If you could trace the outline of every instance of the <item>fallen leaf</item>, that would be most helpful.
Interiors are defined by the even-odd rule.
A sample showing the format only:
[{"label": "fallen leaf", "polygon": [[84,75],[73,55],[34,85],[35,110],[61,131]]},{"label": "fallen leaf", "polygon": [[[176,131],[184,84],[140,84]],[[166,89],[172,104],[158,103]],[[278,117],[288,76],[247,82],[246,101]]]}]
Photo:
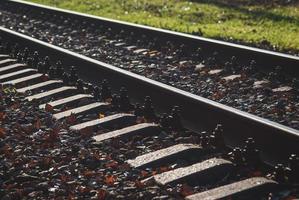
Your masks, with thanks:
[{"label": "fallen leaf", "polygon": [[261,171],[255,171],[253,172],[252,172],[248,175],[251,177],[259,177],[263,175]]},{"label": "fallen leaf", "polygon": [[80,132],[81,136],[85,138],[91,136],[93,132],[93,128],[91,127],[86,127],[80,130]]},{"label": "fallen leaf", "polygon": [[54,109],[53,108],[50,104],[46,104],[45,107],[46,112],[48,112],[52,113]]},{"label": "fallen leaf", "polygon": [[109,154],[107,155],[106,155],[105,159],[108,160],[112,160],[112,158],[110,154]]},{"label": "fallen leaf", "polygon": [[50,130],[46,139],[46,142],[51,143],[56,142],[59,137],[58,131],[56,130]]},{"label": "fallen leaf", "polygon": [[74,194],[70,193],[68,194],[68,198],[66,199],[71,200],[75,200],[76,198]]},{"label": "fallen leaf", "polygon": [[7,189],[5,190],[10,190],[15,187],[15,184],[17,183],[12,183],[14,184],[6,184],[8,185],[4,184],[3,183],[3,188]]},{"label": "fallen leaf", "polygon": [[48,81],[49,79],[47,75],[42,75],[41,77],[42,81]]},{"label": "fallen leaf", "polygon": [[95,160],[101,160],[102,158],[102,157],[99,151],[98,150],[94,152],[93,153],[92,155]]},{"label": "fallen leaf", "polygon": [[180,194],[185,197],[193,194],[193,192],[192,187],[188,186],[187,184],[183,184],[180,191]]},{"label": "fallen leaf", "polygon": [[12,153],[12,148],[7,144],[0,149],[0,153],[5,155],[6,157],[10,157],[10,156]]},{"label": "fallen leaf", "polygon": [[111,144],[110,142],[111,146],[113,146],[115,148],[119,148],[120,146],[120,142],[119,138],[114,138],[111,140]]},{"label": "fallen leaf", "polygon": [[104,181],[107,185],[113,185],[116,180],[116,177],[113,175],[106,175]]},{"label": "fallen leaf", "polygon": [[107,191],[103,189],[99,189],[97,192],[97,199],[100,200],[105,200],[105,199],[107,195]]},{"label": "fallen leaf", "polygon": [[76,120],[76,117],[72,112],[71,115],[67,117],[66,122],[71,125],[75,124]]},{"label": "fallen leaf", "polygon": [[49,168],[53,159],[52,157],[45,157],[41,160],[40,165],[42,168]]},{"label": "fallen leaf", "polygon": [[4,112],[0,112],[0,121],[1,121],[5,120],[6,116],[6,113]]},{"label": "fallen leaf", "polygon": [[86,177],[91,177],[95,175],[95,172],[90,170],[87,170],[83,172],[83,175]]},{"label": "fallen leaf", "polygon": [[106,116],[104,114],[100,113],[99,115],[99,119],[104,118]]},{"label": "fallen leaf", "polygon": [[35,167],[38,163],[36,160],[30,160],[28,164],[28,167],[31,168]]},{"label": "fallen leaf", "polygon": [[20,103],[19,102],[15,102],[12,106],[11,104],[11,109],[18,109],[20,107]]},{"label": "fallen leaf", "polygon": [[152,170],[152,175],[156,175],[157,173],[158,172],[154,170],[153,172]]},{"label": "fallen leaf", "polygon": [[129,164],[123,163],[125,164],[120,165],[118,168],[121,170],[129,170],[131,168]]},{"label": "fallen leaf", "polygon": [[4,138],[6,134],[6,130],[4,128],[0,128],[0,138]]},{"label": "fallen leaf", "polygon": [[113,161],[110,162],[106,164],[105,165],[106,168],[114,168],[118,166],[118,162],[113,160]]},{"label": "fallen leaf", "polygon": [[65,175],[61,175],[60,178],[60,180],[64,183],[66,183],[69,179],[69,177]]},{"label": "fallen leaf", "polygon": [[81,149],[79,152],[79,157],[80,159],[84,159],[89,155],[89,151],[85,149]]},{"label": "fallen leaf", "polygon": [[296,196],[289,196],[284,199],[286,200],[295,200],[296,198]]},{"label": "fallen leaf", "polygon": [[109,98],[104,101],[110,104],[111,104],[112,100],[112,98]]},{"label": "fallen leaf", "polygon": [[38,117],[35,123],[34,122],[34,126],[36,129],[40,129],[41,127],[41,121]]},{"label": "fallen leaf", "polygon": [[144,183],[140,182],[142,181],[136,180],[134,184],[137,188],[143,188],[144,187]]},{"label": "fallen leaf", "polygon": [[138,117],[136,121],[137,124],[144,123],[148,122],[146,121],[148,120],[144,117]]},{"label": "fallen leaf", "polygon": [[149,173],[147,171],[143,170],[141,170],[141,177],[143,178],[147,176],[148,176]]},{"label": "fallen leaf", "polygon": [[161,172],[159,173],[162,173],[170,170],[169,169],[168,167],[160,167],[159,171]]},{"label": "fallen leaf", "polygon": [[34,128],[34,125],[33,124],[29,124],[27,125],[23,125],[22,127],[23,131],[27,134],[31,134]]}]

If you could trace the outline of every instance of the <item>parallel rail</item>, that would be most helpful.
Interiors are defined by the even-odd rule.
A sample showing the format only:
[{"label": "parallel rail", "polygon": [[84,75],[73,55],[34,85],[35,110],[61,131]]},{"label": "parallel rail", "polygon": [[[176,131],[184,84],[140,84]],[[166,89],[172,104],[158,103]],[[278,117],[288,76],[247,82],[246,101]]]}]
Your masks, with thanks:
[{"label": "parallel rail", "polygon": [[[88,23],[92,23],[98,25],[111,28],[117,32],[124,29],[127,32],[134,32],[138,34],[144,34],[153,37],[157,37],[160,41],[167,40],[175,41],[180,44],[182,43],[194,47],[200,47],[209,52],[218,51],[225,57],[235,56],[247,61],[252,59],[257,61],[259,68],[264,69],[272,69],[279,65],[282,67],[284,73],[288,73],[293,77],[298,77],[299,73],[298,67],[299,65],[299,58],[295,56],[259,49],[211,39],[165,30],[151,27],[113,20],[80,13],[41,5],[17,0],[12,0],[4,2],[13,7],[29,8],[53,15],[67,17],[73,19],[83,20]],[[297,130],[276,124],[267,120],[262,120],[262,123],[268,124],[270,126],[274,125],[278,128],[296,135],[298,134],[298,130]],[[207,104],[221,105],[205,99],[201,100],[209,103]],[[194,98],[198,98],[198,96],[187,93],[185,94]],[[197,120],[189,119],[188,122],[194,121],[194,124],[198,124]],[[195,111],[193,115],[191,112],[190,116],[196,116]],[[253,120],[257,119],[260,120],[262,119],[253,117]],[[227,107],[229,111],[236,112]],[[247,117],[252,115],[246,115]]]},{"label": "parallel rail", "polygon": [[[121,168],[120,174],[127,173],[143,174],[138,176],[137,182],[143,191],[149,189],[153,186],[161,189],[182,187],[180,195],[173,198],[193,200],[198,199],[220,199],[224,198],[245,199],[262,199],[298,196],[298,156],[289,154],[298,152],[298,131],[277,124],[166,85],[69,51],[31,38],[4,28],[0,28],[1,40],[13,44],[18,43],[20,48],[17,52],[5,52],[5,48],[1,48],[0,65],[0,83],[4,90],[12,86],[28,100],[49,112],[57,124],[62,123],[68,132],[59,132],[57,143],[70,141],[60,140],[61,137],[79,134],[80,139],[75,141],[84,140],[87,148],[103,153],[110,153],[114,151],[110,157],[111,163],[101,167],[107,174],[120,169],[113,165],[126,164],[127,168]],[[119,101],[113,102],[113,96],[108,98],[99,97],[94,87],[91,92],[89,87],[80,85],[71,65],[78,65],[78,76],[88,83],[98,84],[100,80],[107,79],[111,84],[113,91],[117,92],[121,86],[125,86],[129,91],[130,100],[135,103],[139,103],[147,96],[151,96],[157,110],[160,114],[168,111],[175,105],[179,105],[182,111],[182,117],[184,128],[180,126],[178,108],[172,109],[170,121],[151,119],[152,113],[152,106],[148,98],[142,109],[142,114],[138,115],[137,108],[130,104],[126,93],[120,93]],[[85,155],[83,161],[76,158],[75,147],[70,157],[74,162],[93,173],[94,168],[99,170],[94,158],[86,158],[90,153],[87,149],[77,150]],[[50,56],[52,60],[62,60],[63,68],[59,68],[59,64],[45,73],[42,68],[46,65],[37,65],[37,61],[42,61],[42,56]],[[44,179],[24,173],[16,177],[18,181],[34,180],[36,184]],[[135,154],[131,155],[127,152],[118,157],[115,152],[121,152],[119,146],[121,142],[133,149]],[[46,131],[36,127],[39,131],[25,136],[36,142],[40,132]],[[25,46],[29,48],[29,52],[38,51],[40,55],[28,53],[34,58],[27,63]],[[14,181],[11,174],[4,172],[5,184]],[[67,82],[61,75],[63,71],[69,71],[71,75]],[[224,133],[220,125],[211,133],[200,132],[204,130],[211,130],[219,123],[223,124]],[[187,192],[180,184],[189,184],[193,193]],[[1,194],[9,196],[12,189],[5,187]],[[87,199],[91,193],[86,192],[82,194],[75,191],[77,195]],[[233,145],[245,145],[241,148],[234,148],[232,152],[227,154],[231,150],[228,144]],[[126,192],[126,195],[138,191],[138,187]],[[286,169],[281,165],[273,166],[277,162],[285,162]],[[38,195],[50,195],[50,189],[46,188],[47,193],[43,193]],[[42,169],[36,167],[34,173],[41,173]],[[68,174],[80,178],[78,172]],[[11,188],[23,186],[18,184],[11,184]],[[68,162],[62,169],[62,171],[69,166]],[[262,161],[258,150],[262,151]],[[69,182],[59,182],[62,186]],[[44,176],[52,178],[50,173]],[[259,143],[256,147],[254,139]],[[22,171],[20,166],[16,171]],[[160,194],[153,193],[152,197]],[[30,174],[32,170],[25,170]],[[114,185],[107,181],[107,185]],[[93,187],[100,187],[97,183]],[[10,156],[4,153],[3,157]],[[154,145],[159,143],[158,148]],[[284,145],[284,149],[279,148]],[[44,157],[39,155],[35,157]]]},{"label": "parallel rail", "polygon": [[[183,123],[188,128],[195,131],[208,130],[212,129],[217,123],[222,123],[225,128],[225,139],[229,145],[235,146],[248,137],[254,137],[266,158],[273,161],[273,157],[278,158],[285,158],[292,153],[299,152],[299,131],[279,124],[238,110],[195,95],[153,80],[135,74],[96,60],[78,54],[23,35],[4,28],[0,28],[1,37],[17,42],[32,49],[39,51],[42,56],[50,55],[52,59],[61,59],[65,65],[64,70],[69,71],[68,67],[73,65],[78,66],[78,72],[83,79],[97,84],[101,79],[107,79],[111,84],[112,89],[116,91],[121,87],[125,85],[133,102],[140,102],[146,96],[151,96],[154,104],[159,113],[167,112],[175,105],[180,106]],[[285,147],[282,149],[277,147]]]}]

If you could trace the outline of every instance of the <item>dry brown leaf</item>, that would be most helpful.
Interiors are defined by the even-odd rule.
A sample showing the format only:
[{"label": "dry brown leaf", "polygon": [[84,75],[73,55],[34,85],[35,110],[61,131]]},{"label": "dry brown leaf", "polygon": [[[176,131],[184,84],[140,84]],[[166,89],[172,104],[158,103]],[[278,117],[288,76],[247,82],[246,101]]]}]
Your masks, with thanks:
[{"label": "dry brown leaf", "polygon": [[140,182],[142,181],[136,180],[134,184],[137,188],[143,188],[144,187],[144,183]]},{"label": "dry brown leaf", "polygon": [[41,127],[41,121],[38,117],[35,123],[34,122],[34,126],[36,129],[40,129]]},{"label": "dry brown leaf", "polygon": [[15,187],[16,183],[11,184],[3,185],[3,188],[7,189],[5,190],[10,190]]},{"label": "dry brown leaf", "polygon": [[46,104],[45,107],[46,112],[48,112],[52,113],[54,109],[53,108],[50,104]]},{"label": "dry brown leaf", "polygon": [[46,75],[42,75],[41,79],[43,80],[41,81],[48,81],[49,79],[50,78]]},{"label": "dry brown leaf", "polygon": [[101,160],[102,158],[102,157],[101,153],[97,150],[95,151],[94,151],[92,155],[95,160]]},{"label": "dry brown leaf", "polygon": [[12,148],[7,144],[0,149],[0,153],[5,155],[6,157],[10,157],[10,156],[12,153]]},{"label": "dry brown leaf", "polygon": [[148,120],[144,117],[137,117],[136,123],[138,124],[142,123],[146,123],[147,121]]},{"label": "dry brown leaf", "polygon": [[76,198],[74,194],[70,193],[69,192],[67,199],[70,200],[75,200]]},{"label": "dry brown leaf", "polygon": [[97,199],[100,200],[105,200],[105,199],[107,195],[107,191],[103,189],[99,189],[97,192]]},{"label": "dry brown leaf", "polygon": [[38,163],[36,160],[30,160],[28,164],[28,167],[31,168],[35,167]]},{"label": "dry brown leaf", "polygon": [[111,167],[109,168],[114,168],[118,166],[118,162],[113,160],[113,161],[110,162],[104,165],[106,166],[104,167],[108,168]]},{"label": "dry brown leaf", "polygon": [[192,189],[193,188],[186,184],[183,184],[180,191],[180,194],[185,197],[193,194],[194,193]]},{"label": "dry brown leaf", "polygon": [[91,177],[95,175],[95,172],[90,170],[87,170],[83,172],[83,175],[86,177]]},{"label": "dry brown leaf", "polygon": [[252,177],[259,177],[263,176],[263,173],[260,171],[254,171],[250,173],[249,176]]},{"label": "dry brown leaf", "polygon": [[149,173],[147,171],[143,170],[141,172],[141,176],[142,178],[147,177]]},{"label": "dry brown leaf", "polygon": [[120,165],[119,168],[121,170],[129,170],[131,168],[129,164],[123,163],[125,164]]},{"label": "dry brown leaf", "polygon": [[93,128],[91,127],[86,127],[80,130],[81,137],[82,136],[83,137],[87,137],[91,136],[93,132]]},{"label": "dry brown leaf", "polygon": [[170,170],[169,169],[168,167],[160,167],[159,171],[161,172],[159,173],[162,173]]},{"label": "dry brown leaf", "polygon": [[66,122],[71,125],[75,124],[76,120],[77,120],[75,114],[72,113],[71,115],[67,117]]},{"label": "dry brown leaf", "polygon": [[109,98],[104,101],[110,104],[111,104],[112,100],[112,98]]},{"label": "dry brown leaf", "polygon": [[105,159],[108,160],[112,160],[112,158],[110,154],[109,154],[107,155],[106,155]]},{"label": "dry brown leaf", "polygon": [[296,196],[289,196],[284,199],[285,200],[293,200],[297,199]]},{"label": "dry brown leaf", "polygon": [[45,141],[49,143],[53,143],[53,142],[57,141],[57,140],[59,137],[59,131],[55,130],[50,130],[45,140]]},{"label": "dry brown leaf", "polygon": [[6,130],[4,128],[0,128],[0,138],[4,138],[6,134]]},{"label": "dry brown leaf", "polygon": [[152,171],[152,174],[153,176],[157,174],[157,171],[153,170],[155,171]]},{"label": "dry brown leaf", "polygon": [[106,175],[104,181],[107,185],[113,185],[117,179],[114,175]]},{"label": "dry brown leaf", "polygon": [[20,107],[20,103],[19,102],[15,102],[15,103],[11,105],[11,109],[18,109]]},{"label": "dry brown leaf", "polygon": [[69,177],[65,175],[61,175],[60,178],[60,180],[64,183],[68,181],[69,179]]},{"label": "dry brown leaf", "polygon": [[44,168],[49,168],[53,159],[52,157],[46,157],[42,159],[40,165]]},{"label": "dry brown leaf", "polygon": [[4,112],[0,112],[0,121],[1,121],[5,120],[6,116],[6,113]]}]

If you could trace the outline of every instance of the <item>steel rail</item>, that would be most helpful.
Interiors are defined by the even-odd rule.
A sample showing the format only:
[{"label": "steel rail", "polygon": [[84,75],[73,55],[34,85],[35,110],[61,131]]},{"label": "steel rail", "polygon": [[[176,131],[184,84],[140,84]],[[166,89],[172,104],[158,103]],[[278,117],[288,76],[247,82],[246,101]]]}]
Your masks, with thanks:
[{"label": "steel rail", "polygon": [[151,96],[154,104],[159,113],[167,111],[175,105],[180,105],[182,112],[182,116],[183,122],[186,127],[196,131],[204,130],[211,130],[218,123],[222,123],[225,128],[225,140],[230,146],[240,145],[240,141],[244,141],[247,137],[254,137],[263,153],[263,157],[267,160],[275,161],[277,159],[286,158],[291,153],[299,152],[299,131],[282,125],[233,108],[224,105],[173,87],[147,78],[99,61],[44,42],[4,28],[0,28],[0,36],[10,41],[18,42],[24,46],[30,47],[30,49],[39,51],[41,56],[50,55],[51,59],[58,59],[63,58],[62,62],[66,64],[65,71],[69,70],[68,66],[74,65],[78,67],[78,72],[83,79],[95,83],[107,78],[115,92],[122,86],[126,86],[133,101],[142,101],[145,96]]},{"label": "steel rail", "polygon": [[85,20],[92,23],[101,24],[113,28],[117,30],[123,30],[132,31],[138,33],[146,34],[152,37],[156,37],[155,36],[169,40],[181,42],[185,43],[192,46],[198,46],[206,48],[210,50],[217,51],[222,53],[236,56],[241,58],[252,59],[256,60],[259,65],[264,68],[272,68],[278,65],[282,66],[285,72],[294,75],[299,76],[299,57],[291,55],[262,49],[218,40],[183,33],[142,25],[101,17],[77,12],[64,9],[47,6],[35,3],[27,2],[20,0],[7,0],[6,2],[23,7],[29,7],[47,12],[49,13],[66,16],[76,19]]}]

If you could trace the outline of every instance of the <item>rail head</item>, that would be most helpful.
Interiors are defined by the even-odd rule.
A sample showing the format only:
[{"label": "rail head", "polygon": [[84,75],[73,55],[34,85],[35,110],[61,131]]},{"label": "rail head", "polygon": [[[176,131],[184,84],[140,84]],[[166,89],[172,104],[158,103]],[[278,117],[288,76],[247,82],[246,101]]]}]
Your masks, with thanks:
[{"label": "rail head", "polygon": [[168,93],[172,93],[176,95],[192,101],[198,102],[211,108],[215,108],[217,110],[237,116],[246,120],[253,121],[251,122],[261,124],[264,126],[270,127],[279,131],[299,137],[299,131],[297,130],[280,124],[251,114],[222,104],[202,97],[182,90],[151,79],[145,77],[125,70],[111,65],[88,57],[53,45],[30,37],[13,31],[2,27],[0,28],[1,35],[12,36],[28,42],[31,42],[60,53],[83,60],[89,63],[93,64],[102,69],[114,72],[123,76],[129,77],[137,82],[141,82],[155,87],[162,91]]}]

